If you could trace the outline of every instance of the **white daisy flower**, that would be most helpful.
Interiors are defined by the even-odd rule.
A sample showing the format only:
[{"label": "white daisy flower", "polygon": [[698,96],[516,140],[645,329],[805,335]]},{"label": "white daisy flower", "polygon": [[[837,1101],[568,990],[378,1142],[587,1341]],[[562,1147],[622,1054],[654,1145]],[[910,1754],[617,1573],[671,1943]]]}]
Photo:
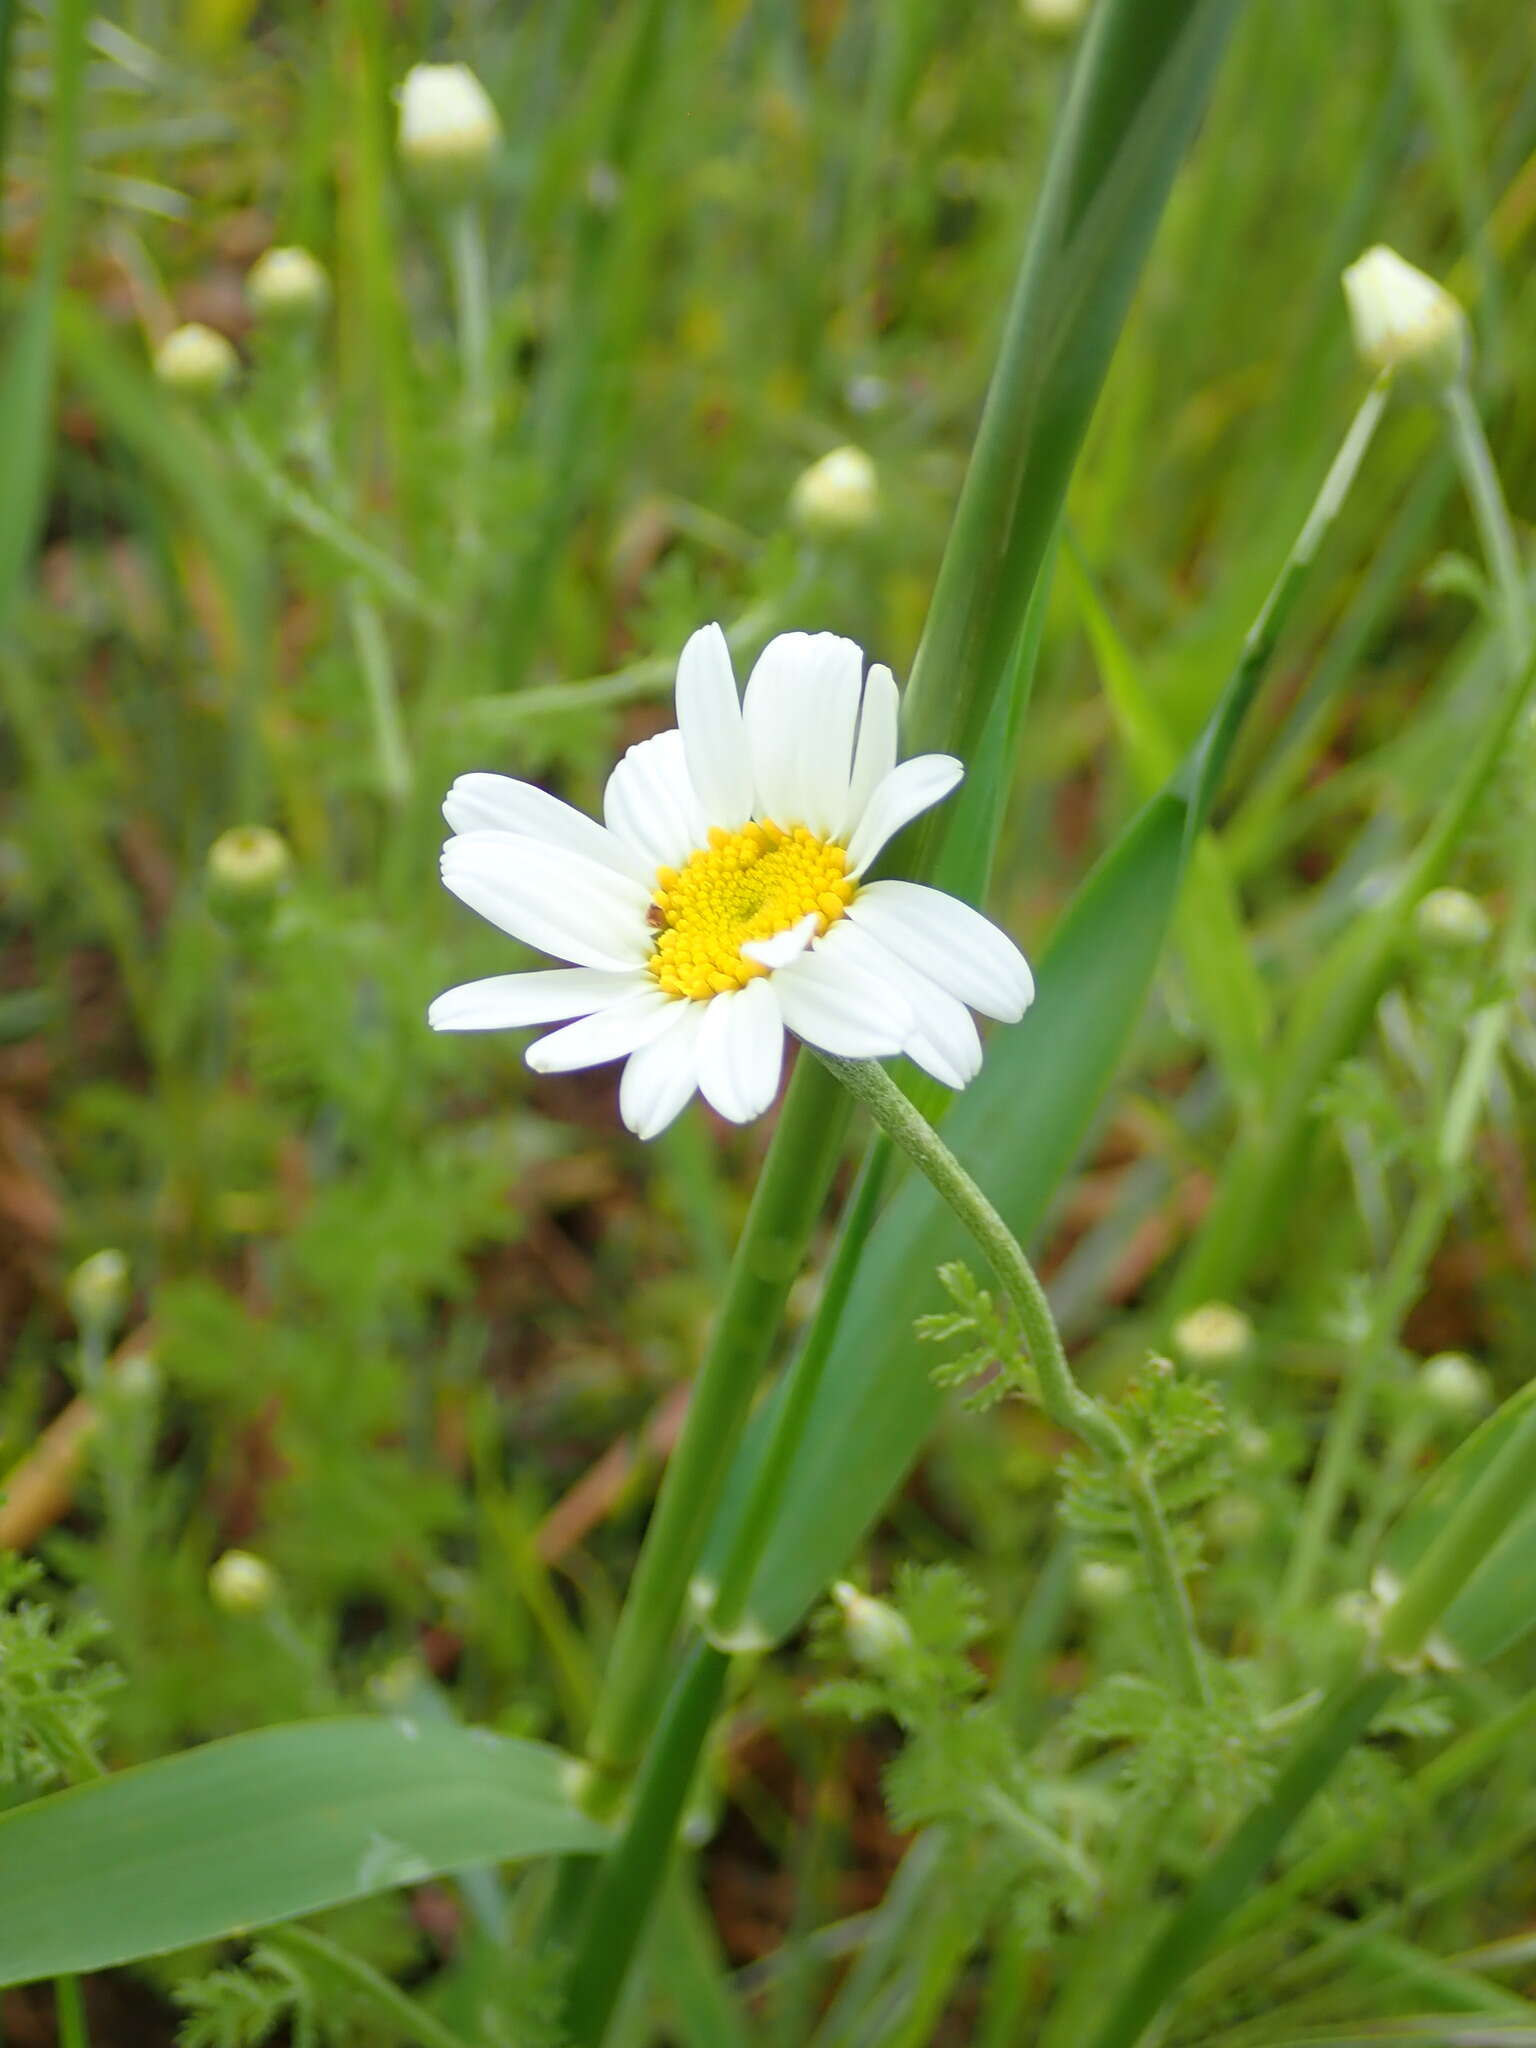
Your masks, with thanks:
[{"label": "white daisy flower", "polygon": [[898,690],[888,667],[864,668],[857,644],[829,633],[779,635],[764,649],[739,700],[724,634],[713,624],[692,635],[679,659],[676,727],[630,748],[607,781],[602,825],[531,784],[484,772],[459,777],[446,800],[442,877],[452,893],[515,939],[574,965],[493,977],[451,989],[432,1003],[428,1021],[437,1030],[491,1030],[570,1021],[528,1047],[527,1065],[543,1074],[625,1060],[619,1103],[625,1124],[643,1139],[662,1132],[697,1091],[726,1119],[744,1123],[765,1112],[778,1092],[786,1033],[849,1060],[906,1055],[949,1087],[962,1088],[979,1070],[982,1049],[970,1010],[1016,1022],[1034,997],[1031,970],[1012,940],[975,909],[936,889],[906,880],[863,880],[892,835],[957,787],[963,764],[942,754],[897,761]]}]

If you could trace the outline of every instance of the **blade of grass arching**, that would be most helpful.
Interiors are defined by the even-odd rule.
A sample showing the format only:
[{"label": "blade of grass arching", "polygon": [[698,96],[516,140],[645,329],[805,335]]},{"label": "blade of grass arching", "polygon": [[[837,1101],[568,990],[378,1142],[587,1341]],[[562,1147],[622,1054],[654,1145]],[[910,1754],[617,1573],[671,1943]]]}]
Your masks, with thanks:
[{"label": "blade of grass arching", "polygon": [[547,1746],[444,1725],[360,1718],[271,1728],[209,1744],[0,1814],[0,1985],[97,1969],[209,1941],[464,1868],[554,1854],[590,1854],[604,1846],[605,1833],[574,1805],[574,1761]]},{"label": "blade of grass arching", "polygon": [[[53,11],[46,208],[36,269],[20,311],[6,337],[0,372],[0,438],[6,450],[6,486],[0,494],[0,629],[7,625],[43,521],[48,485],[57,303],[63,285],[74,215],[80,161],[82,101],[89,11],[83,0],[59,0]],[[6,19],[5,48],[10,51],[10,19]]]},{"label": "blade of grass arching", "polygon": [[[1094,10],[1076,65],[981,422],[905,701],[902,724],[910,752],[947,751],[977,761],[994,699],[1020,639],[1023,617],[1055,530],[1067,482],[1173,177],[1203,110],[1235,9],[1225,0],[1110,0]],[[914,835],[909,871],[931,870],[933,828]]]},{"label": "blade of grass arching", "polygon": [[[1184,962],[1194,1008],[1214,1047],[1230,1087],[1241,1102],[1254,1103],[1261,1097],[1266,1069],[1266,1046],[1272,1026],[1271,1004],[1251,956],[1240,908],[1223,850],[1208,833],[1196,845],[1176,917],[1176,943]],[[1177,759],[1174,741],[1134,659],[1114,625],[1093,580],[1074,549],[1068,549],[1068,578],[1137,782],[1145,797],[1173,772]]]}]

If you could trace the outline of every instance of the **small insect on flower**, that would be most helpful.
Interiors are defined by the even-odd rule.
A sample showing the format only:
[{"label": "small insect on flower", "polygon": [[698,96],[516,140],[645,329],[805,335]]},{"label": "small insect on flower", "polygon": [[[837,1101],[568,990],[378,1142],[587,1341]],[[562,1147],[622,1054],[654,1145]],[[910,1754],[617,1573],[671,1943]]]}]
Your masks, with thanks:
[{"label": "small insect on flower", "polygon": [[698,1091],[726,1119],[745,1123],[766,1111],[779,1087],[786,1033],[847,1060],[905,1055],[950,1087],[961,1088],[980,1070],[981,1044],[970,1010],[1016,1022],[1034,997],[1031,970],[1012,940],[978,911],[939,890],[909,881],[864,879],[890,838],[958,786],[963,764],[942,754],[897,761],[898,690],[888,667],[864,669],[861,649],[832,633],[779,635],[763,651],[739,700],[724,634],[713,624],[692,635],[678,663],[676,727],[631,747],[608,779],[601,825],[535,786],[491,773],[460,776],[443,806],[454,835],[443,848],[442,879],[455,895],[512,937],[575,965],[490,978],[449,990],[432,1004],[428,1021],[437,1030],[493,1030],[576,1020],[534,1042],[525,1057],[537,1073],[563,1072],[624,1058],[619,1107],[626,1125],[643,1139],[658,1135]]}]

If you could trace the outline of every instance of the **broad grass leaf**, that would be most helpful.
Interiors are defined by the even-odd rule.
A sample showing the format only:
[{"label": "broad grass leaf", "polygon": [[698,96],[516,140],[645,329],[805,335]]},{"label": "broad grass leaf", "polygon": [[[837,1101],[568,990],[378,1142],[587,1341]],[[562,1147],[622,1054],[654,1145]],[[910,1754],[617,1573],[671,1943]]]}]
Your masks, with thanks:
[{"label": "broad grass leaf", "polygon": [[220,1938],[452,1871],[543,1855],[595,1853],[605,1845],[606,1833],[573,1802],[571,1760],[549,1746],[441,1724],[361,1717],[275,1727],[219,1741],[18,1807],[0,1816],[0,1986],[94,1970]]}]

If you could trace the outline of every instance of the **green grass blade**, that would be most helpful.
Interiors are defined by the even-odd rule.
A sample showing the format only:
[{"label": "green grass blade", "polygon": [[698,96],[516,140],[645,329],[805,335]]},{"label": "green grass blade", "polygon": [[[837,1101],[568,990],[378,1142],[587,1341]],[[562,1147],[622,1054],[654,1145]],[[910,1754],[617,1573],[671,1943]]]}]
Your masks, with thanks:
[{"label": "green grass blade", "polygon": [[[0,371],[0,439],[7,450],[6,489],[0,496],[0,625],[9,619],[43,519],[50,469],[55,311],[64,276],[76,194],[88,12],[82,0],[61,0],[54,12],[52,43],[52,91],[48,171],[48,204],[36,274],[7,341]],[[6,46],[10,31],[7,11]]]},{"label": "green grass blade", "polygon": [[1235,10],[1226,0],[1112,0],[1096,9],[1079,60],[999,352],[998,361],[903,709],[909,751],[948,750],[974,761],[1053,535],[1066,485],[1176,169],[1203,110]]},{"label": "green grass blade", "polygon": [[604,1831],[576,1808],[570,1789],[575,1767],[565,1755],[544,1745],[430,1723],[357,1718],[272,1728],[214,1743],[28,1804],[0,1816],[0,1986],[103,1968],[304,1914],[450,1871],[541,1855],[593,1853],[604,1845]]}]

